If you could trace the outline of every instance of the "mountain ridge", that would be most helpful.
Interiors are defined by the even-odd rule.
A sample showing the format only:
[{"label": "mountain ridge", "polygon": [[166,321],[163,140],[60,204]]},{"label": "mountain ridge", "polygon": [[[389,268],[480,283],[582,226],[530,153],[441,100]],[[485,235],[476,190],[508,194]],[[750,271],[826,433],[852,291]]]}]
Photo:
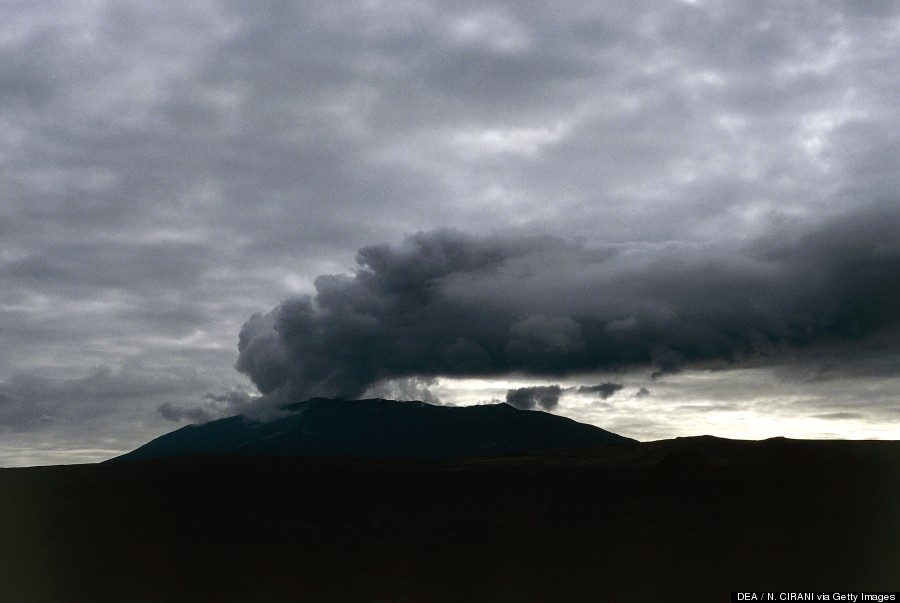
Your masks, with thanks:
[{"label": "mountain ridge", "polygon": [[419,401],[404,402],[384,399],[348,400],[312,399],[283,406],[290,414],[267,421],[255,421],[239,415],[199,425],[189,425],[154,439],[130,452],[110,460],[116,462],[143,459],[188,456],[288,456],[323,458],[447,459],[504,455],[549,449],[572,448],[599,445],[635,445],[635,440],[586,424],[545,412],[521,410],[504,403],[461,407],[438,406]]}]

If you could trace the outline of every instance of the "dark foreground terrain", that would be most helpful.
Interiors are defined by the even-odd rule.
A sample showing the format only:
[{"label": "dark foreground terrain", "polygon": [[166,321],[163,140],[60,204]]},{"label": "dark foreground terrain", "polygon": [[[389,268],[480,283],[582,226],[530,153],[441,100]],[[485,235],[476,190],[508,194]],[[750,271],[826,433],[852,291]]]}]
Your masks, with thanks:
[{"label": "dark foreground terrain", "polygon": [[604,447],[470,461],[349,461],[257,457],[177,459],[110,464],[0,470],[0,600],[9,602],[322,601],[410,602],[419,601],[527,602],[532,601],[726,601],[733,590],[900,591],[900,442],[729,441],[712,438],[688,438],[623,447]]}]

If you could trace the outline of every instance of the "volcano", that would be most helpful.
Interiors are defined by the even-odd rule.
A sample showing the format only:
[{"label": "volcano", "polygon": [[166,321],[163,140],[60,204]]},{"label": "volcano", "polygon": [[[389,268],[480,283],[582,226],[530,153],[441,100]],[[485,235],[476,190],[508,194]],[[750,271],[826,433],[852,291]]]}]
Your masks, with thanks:
[{"label": "volcano", "polygon": [[154,440],[112,461],[201,456],[265,456],[286,457],[412,459],[449,459],[505,455],[564,448],[580,448],[601,445],[633,445],[637,441],[590,425],[540,411],[519,410],[505,403],[464,407],[437,406],[421,402],[403,402],[381,399],[359,400],[339,400],[315,398],[283,407],[284,415],[270,421],[256,421],[240,415],[197,425],[189,425]]}]

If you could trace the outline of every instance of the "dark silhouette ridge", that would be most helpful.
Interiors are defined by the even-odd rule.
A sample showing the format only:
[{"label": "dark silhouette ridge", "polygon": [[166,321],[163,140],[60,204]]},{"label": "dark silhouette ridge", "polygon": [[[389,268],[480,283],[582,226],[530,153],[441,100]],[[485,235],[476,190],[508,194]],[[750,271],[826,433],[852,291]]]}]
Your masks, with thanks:
[{"label": "dark silhouette ridge", "polygon": [[267,422],[253,421],[240,415],[200,425],[189,425],[165,435],[113,460],[126,461],[156,458],[202,456],[286,456],[326,458],[445,459],[513,454],[549,449],[575,448],[599,445],[634,445],[636,441],[590,425],[542,412],[518,410],[506,404],[459,407],[436,406],[420,402],[402,402],[380,399],[351,401],[315,398],[283,407],[291,414]]}]

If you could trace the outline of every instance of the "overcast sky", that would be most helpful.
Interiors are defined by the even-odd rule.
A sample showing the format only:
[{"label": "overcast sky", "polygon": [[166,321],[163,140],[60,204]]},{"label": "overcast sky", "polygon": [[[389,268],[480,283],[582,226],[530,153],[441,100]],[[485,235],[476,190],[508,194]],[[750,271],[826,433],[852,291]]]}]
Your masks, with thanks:
[{"label": "overcast sky", "polygon": [[407,397],[452,404],[502,401],[564,414],[642,440],[707,433],[728,437],[900,437],[900,6],[890,1],[448,1],[168,2],[11,0],[0,9],[0,466],[102,460],[184,424],[308,395]]}]

